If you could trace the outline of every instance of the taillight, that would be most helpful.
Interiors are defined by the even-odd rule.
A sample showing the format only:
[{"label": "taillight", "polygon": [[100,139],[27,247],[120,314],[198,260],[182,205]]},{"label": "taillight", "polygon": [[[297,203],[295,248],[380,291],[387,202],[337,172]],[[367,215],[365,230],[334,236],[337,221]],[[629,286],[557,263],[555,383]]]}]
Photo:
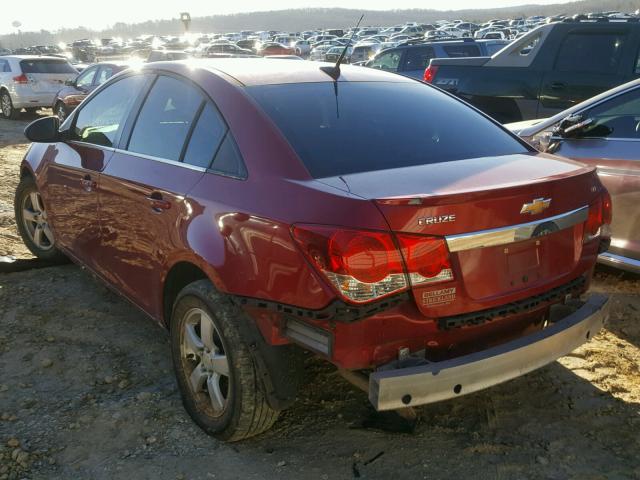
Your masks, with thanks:
[{"label": "taillight", "polygon": [[602,195],[598,196],[594,202],[589,207],[589,211],[587,220],[585,224],[585,229],[584,242],[589,241],[599,236],[608,236],[608,227],[612,220],[612,209],[611,198],[608,192],[606,190]]},{"label": "taillight", "polygon": [[390,234],[379,232],[358,231],[318,226],[294,226],[292,230],[293,236],[300,246],[304,254],[319,271],[326,277],[341,296],[348,300],[358,303],[364,303],[407,289],[407,283],[400,253],[397,249]]},{"label": "taillight", "polygon": [[14,83],[23,84],[27,84],[29,81],[28,77],[27,77],[24,73],[19,76],[13,77],[13,79]]},{"label": "taillight", "polygon": [[429,65],[426,69],[424,73],[424,77],[423,78],[425,82],[430,83],[434,80],[434,78],[437,73],[439,67],[437,66]]},{"label": "taillight", "polygon": [[411,285],[429,284],[452,280],[453,276],[449,255],[445,240],[441,238],[402,234],[396,234],[406,265]]},{"label": "taillight", "polygon": [[397,234],[399,249],[390,233],[352,230],[335,227],[305,225],[292,227],[292,234],[304,254],[317,270],[322,273],[341,296],[347,300],[357,303],[366,303],[405,290],[411,285],[421,285],[449,281],[453,276],[449,255],[444,239],[438,238],[404,234]]}]

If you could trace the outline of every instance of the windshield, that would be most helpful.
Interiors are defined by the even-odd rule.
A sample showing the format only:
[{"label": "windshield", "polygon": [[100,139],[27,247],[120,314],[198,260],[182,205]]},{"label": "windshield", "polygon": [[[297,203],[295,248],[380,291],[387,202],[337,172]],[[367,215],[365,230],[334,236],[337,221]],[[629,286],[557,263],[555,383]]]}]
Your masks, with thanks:
[{"label": "windshield", "polygon": [[280,129],[314,178],[320,178],[362,172],[444,162],[479,157],[496,156],[528,152],[527,148],[515,138],[471,108],[432,87],[416,82],[337,82],[337,96],[332,82],[254,86],[246,88]]}]

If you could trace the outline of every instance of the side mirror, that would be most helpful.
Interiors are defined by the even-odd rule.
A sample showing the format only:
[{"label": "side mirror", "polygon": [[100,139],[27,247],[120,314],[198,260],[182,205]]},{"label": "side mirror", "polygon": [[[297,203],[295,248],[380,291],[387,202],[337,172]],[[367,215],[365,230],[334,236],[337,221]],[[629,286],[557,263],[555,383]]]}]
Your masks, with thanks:
[{"label": "side mirror", "polygon": [[575,114],[567,117],[561,121],[559,125],[554,130],[553,134],[565,138],[572,138],[579,137],[582,132],[590,125],[594,123],[592,118],[586,118],[579,114]]},{"label": "side mirror", "polygon": [[61,137],[59,133],[59,119],[55,116],[51,116],[47,117],[41,118],[32,122],[25,128],[24,133],[27,139],[32,142],[41,143],[50,143],[59,141]]},{"label": "side mirror", "polygon": [[64,82],[64,84],[67,86],[71,86],[75,87],[76,85],[76,81],[71,79],[69,79]]}]

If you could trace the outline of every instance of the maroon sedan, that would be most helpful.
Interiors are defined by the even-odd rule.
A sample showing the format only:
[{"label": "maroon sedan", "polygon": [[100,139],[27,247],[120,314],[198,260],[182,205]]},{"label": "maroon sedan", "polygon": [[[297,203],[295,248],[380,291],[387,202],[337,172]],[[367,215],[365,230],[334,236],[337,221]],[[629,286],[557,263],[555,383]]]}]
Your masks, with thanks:
[{"label": "maroon sedan", "polygon": [[296,49],[293,47],[288,47],[280,43],[274,42],[261,43],[257,50],[257,54],[262,56],[285,55],[297,55]]},{"label": "maroon sedan", "polygon": [[69,113],[73,111],[87,95],[107,80],[117,73],[129,67],[125,64],[107,63],[98,63],[90,66],[83,70],[75,80],[67,82],[65,87],[57,93],[53,106],[54,114],[57,115],[61,123],[65,120]]},{"label": "maroon sedan", "polygon": [[613,206],[613,218],[611,226],[611,245],[608,251],[600,254],[599,262],[636,273],[640,272],[640,80],[634,80],[594,97],[548,119],[517,123],[506,126],[541,150],[574,159],[597,168],[600,179],[612,196]]},{"label": "maroon sedan", "polygon": [[302,366],[294,354],[300,346],[335,364],[347,378],[366,389],[376,410],[395,410],[457,397],[513,378],[550,363],[596,335],[608,315],[608,299],[602,295],[582,296],[589,285],[597,256],[606,246],[611,203],[593,168],[537,152],[484,115],[435,88],[401,76],[357,67],[342,67],[342,71],[310,63],[254,59],[231,59],[183,63],[156,63],[118,75],[94,92],[61,126],[55,116],[34,121],[24,132],[33,143],[22,164],[15,203],[17,223],[26,244],[40,258],[59,260],[66,256],[80,263],[170,331],[173,361],[185,408],[203,430],[227,441],[240,440],[267,430],[296,396],[296,379]]}]

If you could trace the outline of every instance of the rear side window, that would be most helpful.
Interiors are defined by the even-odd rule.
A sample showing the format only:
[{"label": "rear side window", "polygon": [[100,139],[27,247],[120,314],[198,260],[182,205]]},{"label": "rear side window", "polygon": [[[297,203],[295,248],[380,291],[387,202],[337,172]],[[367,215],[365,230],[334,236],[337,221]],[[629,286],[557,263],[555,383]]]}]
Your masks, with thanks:
[{"label": "rear side window", "polygon": [[431,59],[435,57],[434,51],[432,47],[421,47],[419,48],[409,48],[406,53],[405,65],[404,69],[408,71],[415,70],[424,70],[428,65]]},{"label": "rear side window", "polygon": [[523,144],[479,113],[436,89],[418,82],[322,82],[296,84],[255,86],[246,88],[281,130],[313,177],[318,178],[368,171],[398,168],[480,157],[504,155],[529,151]]},{"label": "rear side window", "polygon": [[183,161],[188,164],[205,168],[209,168],[227,129],[226,125],[217,111],[211,104],[207,104],[202,111],[194,129],[188,144]]},{"label": "rear side window", "polygon": [[626,34],[620,33],[571,33],[565,39],[558,53],[555,65],[556,70],[561,71],[593,73],[616,74],[622,54],[622,50],[626,39]]},{"label": "rear side window", "polygon": [[110,85],[84,103],[76,118],[73,133],[73,139],[81,141],[111,147],[116,145],[123,125],[129,114],[130,110],[138,95],[149,77],[145,75],[137,75],[122,79]]},{"label": "rear side window", "polygon": [[129,141],[128,150],[133,152],[171,160],[179,161],[185,141],[190,130],[192,123],[204,100],[200,93],[192,86],[186,83],[168,76],[160,76],[151,89],[141,109]]},{"label": "rear side window", "polygon": [[443,48],[446,53],[448,57],[454,57],[452,58],[461,57],[465,57],[480,56],[480,51],[478,45],[466,45],[462,44],[460,45],[445,45]]},{"label": "rear side window", "polygon": [[218,152],[214,160],[211,170],[215,172],[239,178],[247,178],[247,172],[241,154],[233,137],[230,131],[228,131]]},{"label": "rear side window", "polygon": [[23,60],[20,63],[21,69],[24,74],[77,74],[78,72],[65,60],[41,59]]}]

